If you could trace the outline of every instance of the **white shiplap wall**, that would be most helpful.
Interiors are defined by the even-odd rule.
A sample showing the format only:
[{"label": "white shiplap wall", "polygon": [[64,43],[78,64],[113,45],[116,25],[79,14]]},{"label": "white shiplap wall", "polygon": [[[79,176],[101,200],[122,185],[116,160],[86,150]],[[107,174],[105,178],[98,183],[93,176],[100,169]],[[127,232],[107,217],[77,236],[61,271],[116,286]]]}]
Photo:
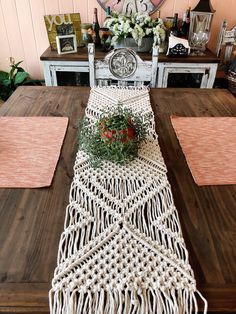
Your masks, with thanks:
[{"label": "white shiplap wall", "polygon": [[9,57],[13,56],[16,61],[24,60],[22,65],[30,74],[34,78],[42,78],[43,76],[42,67],[40,61],[40,56],[49,45],[47,34],[43,18],[44,14],[50,14],[69,13],[80,12],[82,21],[92,21],[92,13],[95,6],[99,8],[99,16],[100,20],[104,19],[104,13],[95,0],[86,1],[84,0],[0,0],[0,70],[9,70]]},{"label": "white shiplap wall", "polygon": [[[46,14],[73,13],[80,12],[82,22],[91,22],[93,18],[93,8],[97,6],[100,22],[102,22],[105,16],[104,12],[98,4],[96,0],[0,0],[0,70],[9,70],[9,63],[8,59],[11,55],[17,61],[24,60],[23,66],[30,74],[32,78],[43,78],[42,66],[40,62],[40,56],[49,45],[43,17]],[[212,4],[216,11],[214,18],[213,27],[212,42],[216,40],[220,23],[222,19],[227,18],[232,26],[236,23],[236,17],[234,13],[236,10],[236,0],[211,0]],[[188,6],[194,7],[198,2],[198,0],[166,0],[160,9],[161,13],[161,17],[172,16],[177,11],[180,17]],[[214,47],[214,43],[210,44]]]}]

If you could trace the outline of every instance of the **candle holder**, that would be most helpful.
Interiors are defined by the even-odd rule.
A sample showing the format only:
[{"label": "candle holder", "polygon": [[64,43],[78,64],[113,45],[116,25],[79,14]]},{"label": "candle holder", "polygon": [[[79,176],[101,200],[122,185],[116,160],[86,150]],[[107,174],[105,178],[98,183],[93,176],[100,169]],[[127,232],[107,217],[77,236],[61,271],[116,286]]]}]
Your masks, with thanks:
[{"label": "candle holder", "polygon": [[[213,15],[215,11],[212,7],[210,0],[200,0],[196,7],[190,12],[190,19],[189,42],[192,49],[193,49],[204,51],[206,48],[206,43],[209,41],[209,37],[210,31]],[[200,46],[196,49],[196,45],[197,37],[200,44],[197,46]],[[206,39],[207,36],[207,41]]]}]

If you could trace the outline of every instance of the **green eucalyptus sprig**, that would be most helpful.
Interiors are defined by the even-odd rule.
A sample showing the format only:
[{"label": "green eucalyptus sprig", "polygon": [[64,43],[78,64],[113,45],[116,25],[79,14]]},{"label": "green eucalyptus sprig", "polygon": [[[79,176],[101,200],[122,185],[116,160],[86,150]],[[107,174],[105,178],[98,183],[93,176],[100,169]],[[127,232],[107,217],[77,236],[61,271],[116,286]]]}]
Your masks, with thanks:
[{"label": "green eucalyptus sprig", "polygon": [[104,112],[94,125],[91,125],[88,118],[84,118],[79,127],[79,134],[78,136],[80,149],[84,150],[89,156],[90,162],[93,167],[97,167],[101,165],[102,160],[108,160],[117,163],[122,164],[137,157],[139,148],[142,141],[144,141],[147,135],[148,123],[144,123],[139,115],[133,113],[129,110],[119,105],[114,111],[108,113]]}]

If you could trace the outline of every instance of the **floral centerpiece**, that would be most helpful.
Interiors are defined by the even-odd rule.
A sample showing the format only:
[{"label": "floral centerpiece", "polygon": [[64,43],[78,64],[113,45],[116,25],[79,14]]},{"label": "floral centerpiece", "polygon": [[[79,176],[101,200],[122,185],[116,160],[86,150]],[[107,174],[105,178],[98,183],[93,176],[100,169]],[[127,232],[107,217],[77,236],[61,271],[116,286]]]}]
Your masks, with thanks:
[{"label": "floral centerpiece", "polygon": [[110,18],[105,21],[105,27],[109,28],[113,34],[111,43],[114,47],[118,43],[120,43],[123,39],[128,38],[133,38],[138,46],[141,46],[144,38],[151,38],[154,45],[159,45],[165,41],[166,29],[163,23],[162,19],[158,18],[155,20],[151,18],[148,14],[139,13],[135,13],[129,16],[123,15],[116,12],[113,12]]},{"label": "floral centerpiece", "polygon": [[91,165],[95,167],[99,166],[102,160],[109,160],[116,163],[123,163],[136,157],[141,143],[146,137],[147,133],[148,123],[144,123],[139,115],[133,113],[129,110],[118,106],[115,110],[108,113],[104,113],[96,123],[91,125],[89,121],[85,118],[80,126],[79,137],[79,147],[89,155]]}]

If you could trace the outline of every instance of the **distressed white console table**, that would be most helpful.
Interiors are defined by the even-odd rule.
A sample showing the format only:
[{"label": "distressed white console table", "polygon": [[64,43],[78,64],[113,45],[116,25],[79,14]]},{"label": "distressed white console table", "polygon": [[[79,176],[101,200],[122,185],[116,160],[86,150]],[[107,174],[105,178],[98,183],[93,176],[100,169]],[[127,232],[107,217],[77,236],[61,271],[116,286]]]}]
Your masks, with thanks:
[{"label": "distressed white console table", "polygon": [[[217,69],[220,59],[210,51],[207,51],[205,56],[191,56],[175,58],[161,54],[159,55],[158,64],[158,70],[157,87],[168,88],[168,79],[170,74],[199,74],[200,80],[199,88],[212,88],[214,83]],[[88,58],[87,48],[79,48],[77,53],[60,55],[56,51],[52,51],[49,47],[41,56],[40,59],[43,63],[45,80],[46,86],[55,86],[60,85],[58,81],[58,73],[61,72],[89,73]],[[103,59],[106,54],[98,49],[96,49],[96,59]],[[145,60],[151,60],[151,54],[147,53],[139,53],[140,57]]]}]

